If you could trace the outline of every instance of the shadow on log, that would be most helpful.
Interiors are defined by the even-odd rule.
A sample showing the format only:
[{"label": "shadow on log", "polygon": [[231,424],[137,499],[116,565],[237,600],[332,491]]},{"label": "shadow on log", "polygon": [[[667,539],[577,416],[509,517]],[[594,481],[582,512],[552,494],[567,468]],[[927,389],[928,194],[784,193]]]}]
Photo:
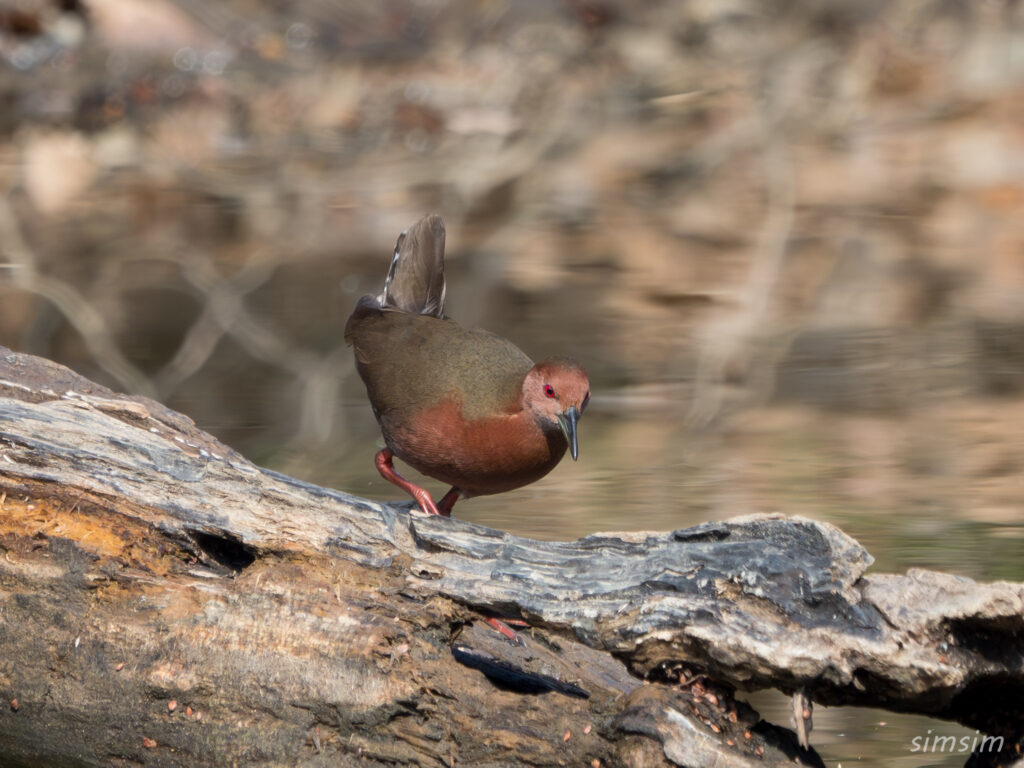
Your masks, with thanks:
[{"label": "shadow on log", "polygon": [[[55,364],[0,348],[0,744],[4,765],[217,766],[236,764],[723,766],[822,764],[790,731],[764,722],[732,693],[770,687],[828,705],[863,705],[953,720],[1004,739],[1004,751],[984,764],[1012,765],[1019,748],[1024,705],[1024,584],[981,584],[940,573],[866,574],[871,558],[861,546],[832,526],[803,519],[759,515],[662,534],[602,534],[567,543],[531,541],[453,519],[428,518],[262,470],[156,402],[112,393]],[[493,615],[528,620],[525,648],[510,644],[479,621]]]}]

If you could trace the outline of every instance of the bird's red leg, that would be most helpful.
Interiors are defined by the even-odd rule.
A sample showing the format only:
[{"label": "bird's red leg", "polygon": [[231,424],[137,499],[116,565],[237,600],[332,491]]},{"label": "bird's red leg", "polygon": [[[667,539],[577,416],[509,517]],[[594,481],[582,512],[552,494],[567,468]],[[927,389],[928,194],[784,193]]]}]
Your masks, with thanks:
[{"label": "bird's red leg", "polygon": [[[393,453],[387,449],[383,449],[375,455],[375,464],[382,477],[404,490],[412,496],[424,512],[428,514],[442,515],[429,493],[424,489],[414,484],[403,477],[396,471],[393,465]],[[444,514],[446,516],[450,514],[450,503],[448,509]]]},{"label": "bird's red leg", "polygon": [[452,487],[437,504],[437,507],[441,515],[446,516],[450,516],[452,508],[460,496],[460,492],[456,487]]},{"label": "bird's red leg", "polygon": [[518,624],[524,626],[529,626],[525,623],[518,620],[500,620],[494,617],[486,619],[486,622],[494,629],[504,636],[515,645],[524,646],[525,642],[506,622]]}]

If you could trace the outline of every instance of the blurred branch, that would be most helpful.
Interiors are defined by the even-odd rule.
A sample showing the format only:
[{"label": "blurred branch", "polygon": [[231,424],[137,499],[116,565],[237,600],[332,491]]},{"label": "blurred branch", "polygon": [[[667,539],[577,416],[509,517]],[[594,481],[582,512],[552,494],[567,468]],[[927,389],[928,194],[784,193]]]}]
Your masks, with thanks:
[{"label": "blurred branch", "polygon": [[149,379],[124,356],[118,348],[103,317],[76,289],[66,282],[40,274],[37,269],[37,261],[34,254],[22,236],[20,228],[11,207],[9,197],[0,197],[0,242],[4,243],[3,251],[8,261],[6,270],[10,283],[16,288],[39,296],[51,302],[82,337],[98,366],[129,391],[146,396],[156,396],[156,391]]},{"label": "blurred branch", "polygon": [[767,200],[767,209],[751,259],[748,279],[740,294],[739,309],[726,317],[710,324],[703,332],[698,354],[694,396],[688,418],[694,425],[705,425],[714,419],[722,408],[725,382],[732,367],[745,371],[747,384],[752,378],[756,385],[747,389],[744,397],[765,397],[770,395],[774,365],[781,353],[778,349],[767,361],[759,357],[755,365],[753,361],[754,347],[762,341],[760,332],[770,320],[771,307],[793,225],[795,206],[795,183],[791,155],[784,139],[769,125],[765,130],[765,143],[762,156]]},{"label": "blurred branch", "polygon": [[96,364],[127,390],[147,397],[166,398],[203,367],[226,335],[238,342],[252,357],[285,371],[300,381],[303,394],[300,403],[301,415],[291,442],[295,445],[324,443],[338,419],[337,394],[342,381],[354,369],[343,344],[324,357],[303,349],[251,314],[244,304],[244,297],[267,282],[281,262],[280,258],[251,258],[237,274],[225,279],[218,274],[210,261],[192,253],[187,261],[177,260],[188,283],[195,288],[203,300],[203,310],[189,328],[172,358],[151,379],[129,361],[118,347],[105,318],[78,290],[65,281],[39,273],[37,257],[24,239],[7,197],[0,201],[0,240],[7,265],[0,265],[0,281],[49,301],[81,336]]},{"label": "blurred branch", "polygon": [[184,264],[185,279],[206,298],[202,314],[190,328],[173,359],[162,369],[158,377],[163,392],[171,391],[206,362],[221,338],[228,334],[255,358],[287,372],[301,382],[303,394],[300,400],[301,416],[291,442],[296,445],[324,443],[332,430],[338,411],[336,397],[342,379],[354,369],[344,343],[324,357],[298,347],[295,343],[252,315],[244,304],[244,297],[266,283],[282,260],[273,256],[266,258],[251,258],[235,276],[225,279],[217,274],[211,263],[205,260],[193,259]]}]

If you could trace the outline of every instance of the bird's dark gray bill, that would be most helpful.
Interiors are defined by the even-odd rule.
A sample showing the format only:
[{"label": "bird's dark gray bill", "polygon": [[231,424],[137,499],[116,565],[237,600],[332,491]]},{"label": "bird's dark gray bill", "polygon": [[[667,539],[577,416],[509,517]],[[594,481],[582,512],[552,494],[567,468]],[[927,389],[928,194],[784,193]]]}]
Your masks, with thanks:
[{"label": "bird's dark gray bill", "polygon": [[574,406],[572,406],[558,415],[558,420],[560,428],[568,443],[571,455],[574,461],[578,459],[577,423],[580,416],[580,411]]}]

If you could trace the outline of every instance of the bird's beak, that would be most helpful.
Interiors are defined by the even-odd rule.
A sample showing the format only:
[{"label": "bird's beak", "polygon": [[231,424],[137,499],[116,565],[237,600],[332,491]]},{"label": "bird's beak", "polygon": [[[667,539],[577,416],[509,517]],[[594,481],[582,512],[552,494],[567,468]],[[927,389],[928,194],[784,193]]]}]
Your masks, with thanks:
[{"label": "bird's beak", "polygon": [[578,459],[577,423],[580,416],[579,410],[574,406],[570,406],[568,409],[558,415],[558,422],[562,432],[568,443],[571,455],[574,461]]}]

